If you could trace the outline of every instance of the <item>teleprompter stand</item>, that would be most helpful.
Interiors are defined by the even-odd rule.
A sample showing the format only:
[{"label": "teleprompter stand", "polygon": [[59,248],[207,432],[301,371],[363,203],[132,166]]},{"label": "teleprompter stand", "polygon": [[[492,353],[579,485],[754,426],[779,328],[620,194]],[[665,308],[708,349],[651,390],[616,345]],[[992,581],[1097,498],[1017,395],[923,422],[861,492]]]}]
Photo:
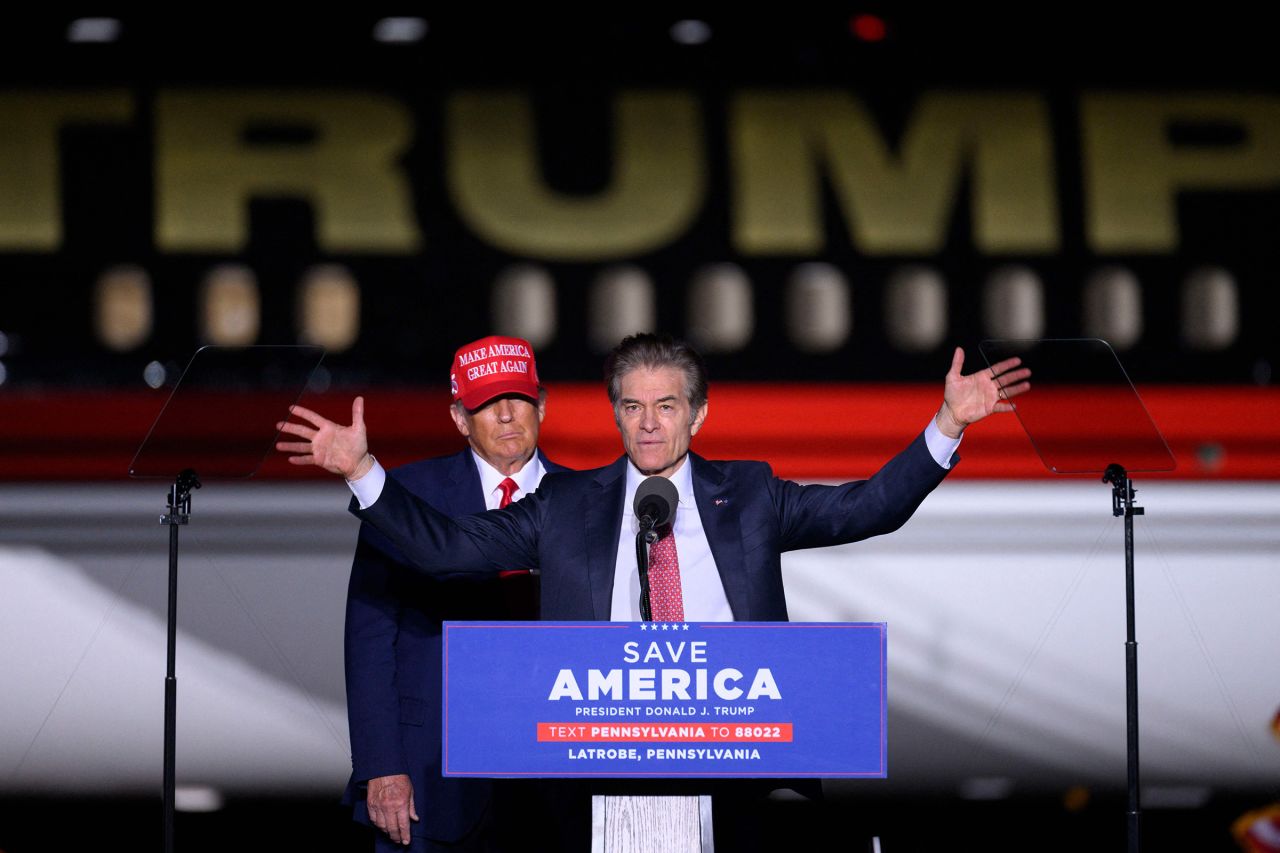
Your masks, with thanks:
[{"label": "teleprompter stand", "polygon": [[170,491],[167,512],[159,521],[169,527],[169,566],[168,583],[166,676],[165,680],[163,800],[165,851],[173,850],[176,779],[175,772],[176,740],[176,633],[178,545],[179,540],[178,527],[188,523],[191,509],[191,490],[201,488],[201,483],[192,469],[186,469],[179,473]]},{"label": "teleprompter stand", "polygon": [[164,730],[163,806],[164,820],[164,851],[172,853],[174,842],[177,681],[176,676],[177,594],[179,527],[188,524],[191,513],[191,492],[202,487],[202,479],[244,479],[254,476],[277,439],[276,422],[287,419],[289,406],[298,400],[323,355],[322,348],[306,346],[263,346],[242,348],[204,347],[195,353],[129,466],[131,478],[171,480],[166,512],[159,521],[169,527],[169,555]]},{"label": "teleprompter stand", "polygon": [[1127,638],[1126,643],[1126,689],[1128,768],[1128,806],[1127,815],[1130,853],[1139,851],[1140,812],[1139,789],[1137,652],[1135,621],[1133,517],[1144,514],[1144,509],[1134,504],[1136,490],[1122,465],[1112,463],[1104,473],[1101,481],[1112,484],[1112,512],[1115,517],[1123,516],[1125,537]]},{"label": "teleprompter stand", "polygon": [[1127,638],[1125,644],[1126,666],[1127,789],[1127,850],[1132,853],[1140,851],[1141,810],[1140,806],[1137,654],[1135,604],[1133,519],[1145,511],[1134,504],[1136,491],[1129,473],[1171,471],[1177,463],[1110,345],[1100,339],[1073,339],[1065,340],[984,340],[980,350],[989,365],[1017,355],[1032,371],[1032,392],[1017,398],[1014,411],[1045,466],[1055,474],[1101,474],[1102,482],[1112,484],[1112,516],[1124,518]]}]

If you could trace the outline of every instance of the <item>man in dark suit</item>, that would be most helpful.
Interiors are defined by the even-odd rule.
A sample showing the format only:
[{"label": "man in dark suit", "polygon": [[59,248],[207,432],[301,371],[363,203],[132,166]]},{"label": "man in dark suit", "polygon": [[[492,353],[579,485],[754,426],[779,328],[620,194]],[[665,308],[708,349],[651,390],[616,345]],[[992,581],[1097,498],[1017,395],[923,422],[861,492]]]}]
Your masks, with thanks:
[{"label": "man in dark suit", "polygon": [[802,485],[774,477],[764,462],[710,462],[688,451],[708,414],[707,381],[700,356],[687,345],[654,335],[638,335],[625,339],[607,358],[605,371],[609,396],[626,454],[606,468],[547,476],[533,498],[499,512],[450,520],[387,479],[368,452],[361,397],[353,401],[352,424],[346,428],[298,406],[292,412],[310,424],[282,423],[280,429],[305,440],[278,444],[296,464],[318,465],[345,477],[357,497],[357,514],[402,547],[417,570],[430,574],[452,571],[491,573],[503,567],[540,568],[542,619],[638,621],[640,588],[634,544],[639,522],[631,507],[638,485],[649,476],[669,477],[680,496],[674,519],[650,550],[650,564],[667,566],[655,592],[654,620],[781,621],[788,618],[779,557],[784,551],[852,542],[898,529],[948,472],[965,427],[995,412],[1012,411],[1009,399],[1029,389],[1029,373],[1016,358],[963,376],[963,350],[957,349],[945,380],[943,405],[922,433],[870,479],[837,486]]},{"label": "man in dark suit", "polygon": [[[441,778],[441,624],[442,620],[536,618],[530,578],[436,578],[408,572],[399,549],[367,523],[361,527],[348,593],[346,629],[346,676],[353,773],[344,798],[357,820],[377,827],[375,849],[389,850],[408,845],[415,851],[490,849],[494,834],[492,815],[493,784],[489,780]],[[464,346],[455,354],[451,378],[453,398],[450,414],[469,447],[456,454],[417,462],[392,471],[389,476],[409,493],[448,516],[457,517],[505,506],[535,491],[544,473],[563,471],[536,449],[546,396],[539,385],[533,353],[527,341],[492,336]],[[527,612],[512,612],[513,598],[527,598]]]},{"label": "man in dark suit", "polygon": [[608,467],[547,477],[533,498],[500,512],[449,520],[387,479],[368,451],[361,397],[353,401],[352,426],[344,427],[298,406],[292,411],[311,424],[284,423],[281,430],[306,440],[278,444],[294,464],[318,465],[346,477],[358,499],[357,513],[398,544],[419,570],[429,574],[456,571],[487,573],[510,567],[540,569],[542,619],[638,619],[638,575],[632,546],[637,523],[629,501],[642,478],[655,475],[671,478],[680,494],[674,530],[686,620],[780,620],[788,618],[779,562],[783,551],[851,542],[897,529],[948,472],[965,427],[993,413],[1013,410],[1009,399],[1029,389],[1029,373],[1016,358],[963,376],[963,350],[957,349],[945,381],[943,405],[922,433],[869,480],[834,486],[804,486],[774,477],[765,463],[709,461],[689,452],[689,444],[708,416],[707,383],[700,357],[688,345],[655,335],[637,335],[622,341],[605,362],[608,391],[626,454]]}]

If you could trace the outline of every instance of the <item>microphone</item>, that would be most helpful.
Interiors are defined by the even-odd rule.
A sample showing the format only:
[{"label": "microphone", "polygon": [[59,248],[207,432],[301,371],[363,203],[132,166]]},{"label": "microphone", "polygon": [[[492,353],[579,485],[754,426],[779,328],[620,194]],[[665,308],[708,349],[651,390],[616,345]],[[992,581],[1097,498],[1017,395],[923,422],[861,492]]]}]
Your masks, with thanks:
[{"label": "microphone", "polygon": [[652,476],[642,481],[635,494],[633,505],[635,513],[639,520],[641,531],[645,533],[647,542],[655,528],[668,522],[673,517],[679,498],[678,491],[668,478],[660,476]]},{"label": "microphone", "polygon": [[648,573],[649,547],[658,540],[658,532],[654,529],[672,519],[679,499],[678,491],[668,478],[654,475],[647,478],[638,487],[633,500],[633,506],[640,528],[636,538],[637,566],[640,584],[640,617],[644,622],[652,621]]}]

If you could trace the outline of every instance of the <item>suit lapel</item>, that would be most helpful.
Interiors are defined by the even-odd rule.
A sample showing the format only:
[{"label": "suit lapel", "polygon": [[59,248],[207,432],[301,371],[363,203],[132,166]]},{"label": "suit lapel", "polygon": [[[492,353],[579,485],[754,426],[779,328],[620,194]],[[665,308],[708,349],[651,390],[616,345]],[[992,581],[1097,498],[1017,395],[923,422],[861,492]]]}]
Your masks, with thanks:
[{"label": "suit lapel", "polygon": [[469,448],[452,457],[448,473],[450,484],[446,498],[450,505],[450,516],[457,517],[481,512],[486,509],[485,498],[475,460]]},{"label": "suit lapel", "polygon": [[588,502],[584,508],[589,582],[594,620],[607,621],[611,618],[612,592],[615,575],[626,479],[626,456],[598,472],[586,496]]},{"label": "suit lapel", "polygon": [[[450,515],[459,516],[481,512],[487,510],[486,497],[472,451],[468,448],[451,457],[448,472],[449,486],[445,497],[453,511]],[[552,462],[538,448],[537,452],[546,473],[569,470]]]},{"label": "suit lapel", "polygon": [[748,582],[743,564],[742,537],[738,502],[729,500],[733,489],[718,468],[693,452],[688,457],[692,464],[692,479],[698,512],[729,604],[736,621],[744,621],[750,618]]}]

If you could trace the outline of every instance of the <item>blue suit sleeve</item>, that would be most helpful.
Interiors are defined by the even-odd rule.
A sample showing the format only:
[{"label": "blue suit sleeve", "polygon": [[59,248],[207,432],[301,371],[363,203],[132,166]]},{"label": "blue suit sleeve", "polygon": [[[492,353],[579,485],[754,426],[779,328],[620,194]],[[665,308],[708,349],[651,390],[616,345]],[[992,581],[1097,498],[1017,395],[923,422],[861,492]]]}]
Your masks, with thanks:
[{"label": "blue suit sleeve", "polygon": [[949,471],[938,465],[929,452],[922,433],[907,448],[892,459],[869,479],[836,486],[806,485],[771,477],[767,478],[779,524],[780,550],[784,551],[844,544],[895,531],[907,521],[927,496],[943,479]]},{"label": "blue suit sleeve", "polygon": [[390,539],[416,569],[434,575],[465,573],[491,573],[511,569],[538,569],[538,535],[546,508],[546,486],[506,508],[453,519],[439,512],[396,482],[394,478],[388,478],[379,499],[367,509],[360,509],[353,500],[351,511]]}]

